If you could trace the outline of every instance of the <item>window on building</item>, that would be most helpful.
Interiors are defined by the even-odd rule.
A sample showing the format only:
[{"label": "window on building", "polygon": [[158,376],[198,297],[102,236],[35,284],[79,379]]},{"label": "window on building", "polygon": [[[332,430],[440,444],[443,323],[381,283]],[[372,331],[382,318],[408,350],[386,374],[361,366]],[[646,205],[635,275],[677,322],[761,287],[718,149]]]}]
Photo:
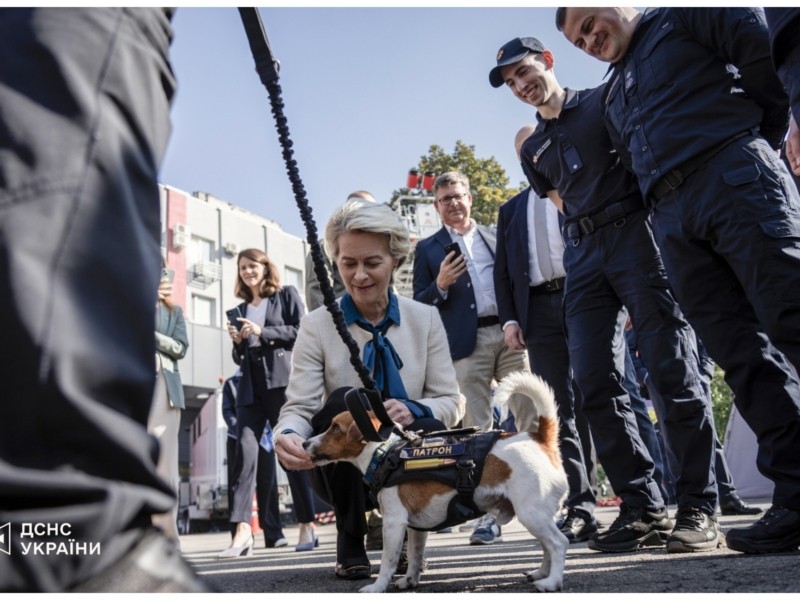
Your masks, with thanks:
[{"label": "window on building", "polygon": [[287,266],[285,267],[284,284],[294,286],[302,296],[304,293],[304,280],[302,271]]},{"label": "window on building", "polygon": [[214,241],[193,235],[191,239],[190,247],[188,249],[188,257],[190,265],[200,262],[214,262],[216,259],[216,251]]},{"label": "window on building", "polygon": [[216,304],[215,299],[195,294],[192,295],[193,321],[197,325],[217,326],[216,309]]}]

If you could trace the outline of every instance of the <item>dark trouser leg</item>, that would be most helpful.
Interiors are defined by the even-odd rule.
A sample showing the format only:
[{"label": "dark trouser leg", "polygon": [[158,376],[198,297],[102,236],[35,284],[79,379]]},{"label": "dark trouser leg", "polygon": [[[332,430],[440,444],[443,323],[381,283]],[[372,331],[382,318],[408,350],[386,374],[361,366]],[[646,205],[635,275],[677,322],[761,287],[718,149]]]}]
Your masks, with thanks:
[{"label": "dark trouser leg", "polygon": [[654,464],[641,438],[627,392],[623,386],[626,347],[624,343],[623,328],[627,315],[604,273],[603,250],[596,232],[583,238],[577,247],[568,243],[565,252],[565,264],[567,279],[564,301],[570,356],[575,381],[580,391],[584,416],[589,422],[598,458],[604,469],[615,492],[631,507],[658,509],[664,505],[658,485],[653,478]]},{"label": "dark trouser leg", "polygon": [[607,246],[613,245],[613,262],[609,260],[609,278],[620,299],[629,311],[636,335],[639,354],[664,405],[663,428],[670,446],[678,461],[675,484],[678,504],[695,506],[712,515],[716,504],[716,486],[713,474],[714,428],[710,399],[705,393],[701,380],[693,332],[686,321],[672,294],[665,270],[646,217],[647,213],[642,210],[630,216],[621,231],[607,230],[611,235],[606,238]]},{"label": "dark trouser leg", "polygon": [[[597,305],[595,309],[583,311],[567,317],[567,326],[570,333],[570,352],[575,378],[581,392],[584,414],[589,422],[598,457],[615,492],[631,507],[660,508],[663,504],[659,488],[653,477],[653,462],[641,438],[635,416],[631,408],[629,396],[622,385],[625,347],[622,336],[623,323],[614,318],[609,322],[609,311]],[[603,345],[597,340],[607,340]],[[617,314],[625,315],[618,309]]]},{"label": "dark trouser leg", "polygon": [[[171,510],[174,494],[155,472],[155,446],[145,429],[154,383],[154,305],[160,265],[157,172],[169,134],[169,105],[174,83],[167,57],[171,28],[162,11],[149,9],[12,9],[0,12],[0,111],[0,330],[5,341],[0,346],[0,378],[4,388],[0,404],[0,523],[11,523],[11,553],[0,561],[0,591],[62,591],[101,572],[127,553],[148,525],[152,514]],[[68,525],[69,536],[26,541],[99,545],[102,554],[22,553],[19,534],[22,522]]]},{"label": "dark trouser leg", "polygon": [[259,518],[259,523],[264,532],[265,542],[275,541],[283,537],[280,515],[280,511],[276,465],[276,459],[274,450],[268,452],[259,444],[256,474],[256,485],[255,489]]},{"label": "dark trouser leg", "polygon": [[640,388],[635,376],[635,366],[627,348],[625,354],[625,366],[623,384],[630,398],[631,408],[634,412],[640,436],[654,463],[654,479],[661,486],[662,495],[666,501],[669,496],[668,491],[664,484],[665,479],[664,462],[654,424],[648,412],[645,401],[640,392]]},{"label": "dark trouser leg", "polygon": [[596,501],[588,480],[582,446],[575,424],[575,401],[568,352],[563,323],[562,293],[532,295],[529,301],[528,322],[526,336],[526,342],[531,371],[544,379],[554,390],[559,419],[559,436],[562,458],[569,485],[568,507],[581,513],[585,518],[593,515]]},{"label": "dark trouser leg", "polygon": [[[718,155],[704,169],[656,206],[653,224],[677,298],[708,352],[725,372],[738,409],[759,440],[758,466],[762,473],[775,483],[774,503],[789,508],[800,509],[800,464],[796,459],[800,441],[800,391],[795,371],[763,332],[766,325],[771,332],[782,319],[785,330],[775,337],[788,352],[800,341],[794,318],[800,307],[800,254],[796,238],[780,238],[780,231],[800,231],[781,200],[781,190],[789,189],[768,172],[773,160],[761,142],[736,142]],[[782,197],[788,204],[796,205],[796,191]],[[756,174],[751,178],[734,177],[735,173]],[[725,180],[744,183],[729,186]]]},{"label": "dark trouser leg", "polygon": [[589,485],[595,497],[601,494],[597,482],[597,457],[589,424],[582,412],[582,402],[578,388],[573,381],[572,385],[575,402],[575,423],[579,438]]}]

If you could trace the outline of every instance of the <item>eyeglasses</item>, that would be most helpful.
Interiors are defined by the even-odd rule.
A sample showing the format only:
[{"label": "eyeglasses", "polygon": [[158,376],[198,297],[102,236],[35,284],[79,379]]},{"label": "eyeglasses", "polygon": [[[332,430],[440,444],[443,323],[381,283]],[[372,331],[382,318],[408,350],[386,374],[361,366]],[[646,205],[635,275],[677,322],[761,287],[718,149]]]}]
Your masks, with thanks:
[{"label": "eyeglasses", "polygon": [[451,202],[456,201],[460,202],[469,195],[465,193],[461,193],[459,194],[455,194],[448,196],[444,196],[437,199],[436,201],[443,205],[449,205]]}]

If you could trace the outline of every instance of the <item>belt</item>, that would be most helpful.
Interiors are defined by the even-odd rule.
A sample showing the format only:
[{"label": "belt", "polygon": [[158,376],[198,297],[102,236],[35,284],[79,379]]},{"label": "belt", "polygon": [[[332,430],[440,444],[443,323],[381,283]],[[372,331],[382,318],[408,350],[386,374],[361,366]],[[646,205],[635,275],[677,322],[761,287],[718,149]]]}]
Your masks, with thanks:
[{"label": "belt", "polygon": [[644,208],[642,200],[639,195],[635,195],[618,202],[609,205],[602,210],[573,222],[569,223],[564,227],[568,238],[574,240],[580,239],[582,235],[589,234],[600,228],[612,222],[618,227],[624,226],[626,215]]},{"label": "belt", "polygon": [[650,197],[656,202],[660,200],[668,193],[678,188],[691,174],[700,169],[713,157],[733,142],[741,138],[752,134],[752,130],[747,130],[729,137],[720,143],[688,160],[675,169],[667,173],[655,184],[650,192]]},{"label": "belt", "polygon": [[530,287],[530,294],[533,295],[547,294],[557,292],[564,289],[565,277],[561,277],[549,281],[539,285]]},{"label": "belt", "polygon": [[490,316],[478,317],[477,322],[477,327],[486,327],[490,326],[499,325],[500,323],[499,317],[496,315],[492,315]]}]

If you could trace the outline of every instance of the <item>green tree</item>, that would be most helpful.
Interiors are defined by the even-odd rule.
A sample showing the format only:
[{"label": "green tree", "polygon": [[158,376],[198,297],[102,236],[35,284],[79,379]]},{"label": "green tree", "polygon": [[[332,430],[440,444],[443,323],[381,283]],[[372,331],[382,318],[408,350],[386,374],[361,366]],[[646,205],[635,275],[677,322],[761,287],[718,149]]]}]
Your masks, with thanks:
[{"label": "green tree", "polygon": [[724,380],[724,373],[717,364],[715,366],[715,372],[711,384],[712,408],[714,416],[715,426],[719,440],[724,441],[725,432],[730,415],[733,403],[733,393]]},{"label": "green tree", "polygon": [[[492,225],[496,223],[498,206],[520,191],[523,187],[509,187],[509,179],[503,168],[494,157],[486,158],[478,158],[475,154],[475,147],[457,140],[453,152],[449,154],[439,145],[431,145],[427,155],[422,156],[416,167],[420,173],[432,172],[437,175],[454,170],[462,172],[469,178],[473,201],[471,215],[479,224]],[[401,188],[393,192],[391,202],[393,206],[398,197],[409,194],[409,188]]]}]

